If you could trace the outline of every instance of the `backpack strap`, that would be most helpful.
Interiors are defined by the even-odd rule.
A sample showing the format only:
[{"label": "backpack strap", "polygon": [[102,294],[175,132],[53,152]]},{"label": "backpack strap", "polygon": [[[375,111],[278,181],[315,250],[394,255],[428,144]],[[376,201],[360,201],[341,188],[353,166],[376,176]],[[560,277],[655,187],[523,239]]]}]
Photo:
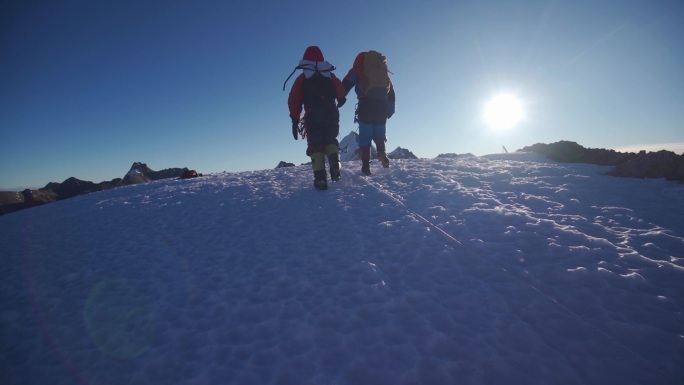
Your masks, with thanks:
[{"label": "backpack strap", "polygon": [[[302,64],[295,67],[284,83],[283,87],[283,91],[285,90],[286,84],[294,73],[299,69],[305,70],[306,69],[311,70],[310,66],[312,65],[310,64]],[[331,65],[330,64],[330,68],[322,69],[318,69],[318,63],[320,62],[315,62],[313,70],[314,72],[325,73],[330,73],[335,70],[337,68]]]},{"label": "backpack strap", "polygon": [[[335,70],[337,68],[328,63],[331,66],[329,68],[321,69],[319,69],[318,64],[322,62],[316,62],[313,64],[314,68],[313,69],[314,73],[318,73],[322,74],[326,73],[330,73]],[[312,70],[312,68],[310,68],[311,64],[304,64],[299,66],[297,66],[304,70]],[[328,77],[330,76],[325,76]]]}]

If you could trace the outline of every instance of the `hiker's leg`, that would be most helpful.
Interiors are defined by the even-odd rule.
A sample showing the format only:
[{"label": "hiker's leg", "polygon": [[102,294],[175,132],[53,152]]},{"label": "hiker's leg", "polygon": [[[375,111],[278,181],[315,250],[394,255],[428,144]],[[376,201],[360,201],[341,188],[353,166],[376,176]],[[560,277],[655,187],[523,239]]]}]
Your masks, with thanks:
[{"label": "hiker's leg", "polygon": [[331,180],[336,181],[340,179],[341,175],[340,171],[341,167],[339,155],[339,147],[335,139],[335,143],[327,144],[325,147],[325,153],[328,158],[329,168]]},{"label": "hiker's leg", "polygon": [[375,125],[373,132],[373,140],[376,146],[377,151],[378,155],[378,160],[380,160],[384,168],[388,168],[390,163],[388,158],[386,154],[386,148],[385,144],[386,140],[386,125],[382,124],[383,125]]},{"label": "hiker's leg", "polygon": [[315,152],[310,155],[312,162],[312,167],[314,175],[314,187],[318,189],[327,189],[327,176],[325,168],[325,157],[323,152]]},{"label": "hiker's leg", "polygon": [[370,146],[360,147],[362,166],[361,170],[364,175],[371,175],[369,163],[370,162],[371,148]]},{"label": "hiker's leg", "polygon": [[360,148],[366,147],[370,146],[373,138],[373,126],[370,124],[359,122],[359,134],[358,143]]},{"label": "hiker's leg", "polygon": [[386,130],[386,124],[378,124],[373,126],[373,142],[375,143],[378,154],[385,154]]},{"label": "hiker's leg", "polygon": [[311,157],[313,173],[314,173],[314,186],[318,189],[327,189],[327,176],[325,168],[324,141],[324,132],[322,124],[312,124],[305,120],[305,127],[307,135],[307,155]]},{"label": "hiker's leg", "polygon": [[371,148],[370,148],[373,137],[373,126],[370,124],[359,122],[359,147],[361,152],[362,168],[362,172],[366,175],[370,175],[369,161],[370,161]]},{"label": "hiker's leg", "polygon": [[309,125],[305,127],[306,131],[307,141],[307,156],[311,156],[313,153],[320,152],[322,153],[324,150],[324,140],[322,127]]}]

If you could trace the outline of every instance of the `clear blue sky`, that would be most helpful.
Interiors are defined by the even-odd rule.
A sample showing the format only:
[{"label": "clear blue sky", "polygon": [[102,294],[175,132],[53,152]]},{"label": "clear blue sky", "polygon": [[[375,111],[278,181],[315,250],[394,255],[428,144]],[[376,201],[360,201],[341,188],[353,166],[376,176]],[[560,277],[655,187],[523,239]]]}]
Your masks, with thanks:
[{"label": "clear blue sky", "polygon": [[[95,182],[122,177],[134,161],[145,161],[153,170],[186,166],[204,173],[274,168],[279,161],[306,163],[305,142],[292,140],[286,101],[292,79],[283,93],[282,84],[309,45],[318,45],[342,78],[358,52],[373,49],[386,53],[397,95],[397,114],[388,122],[388,149],[406,147],[422,158],[450,152],[481,155],[516,150],[530,144],[570,140],[592,149],[655,145],[678,151],[684,140],[684,3],[676,0],[482,1],[315,1],[311,2],[263,1],[31,1],[9,0],[0,7],[0,188],[41,186],[73,176]],[[512,93],[521,100],[526,117],[509,130],[491,130],[483,119],[483,105],[498,92]],[[341,113],[341,137],[356,129],[353,123],[353,97]]]}]

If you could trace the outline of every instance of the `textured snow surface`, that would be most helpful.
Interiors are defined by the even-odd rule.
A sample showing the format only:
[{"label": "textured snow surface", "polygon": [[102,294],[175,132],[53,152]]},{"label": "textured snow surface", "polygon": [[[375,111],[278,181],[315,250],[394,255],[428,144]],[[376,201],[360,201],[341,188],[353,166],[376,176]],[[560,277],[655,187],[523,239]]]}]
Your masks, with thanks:
[{"label": "textured snow surface", "polygon": [[684,383],[684,186],[662,180],[625,179],[603,176],[604,166],[551,163],[531,154],[511,154],[466,159],[396,160],[388,170],[372,163],[373,177],[361,177],[358,162],[343,162],[343,179],[324,192],[314,190],[309,166],[252,172],[216,174],[190,180],[164,180],[95,193],[0,217],[0,384],[680,384]]}]

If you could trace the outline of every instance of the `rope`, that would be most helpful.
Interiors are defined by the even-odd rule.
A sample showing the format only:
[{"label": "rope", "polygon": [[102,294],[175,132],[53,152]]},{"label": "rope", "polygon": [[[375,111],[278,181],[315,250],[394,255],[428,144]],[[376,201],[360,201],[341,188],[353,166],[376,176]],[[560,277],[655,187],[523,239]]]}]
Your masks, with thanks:
[{"label": "rope", "polygon": [[306,137],[306,131],[304,125],[304,116],[300,121],[298,131],[302,139],[305,139]]},{"label": "rope", "polygon": [[425,223],[430,227],[440,233],[450,241],[462,246],[463,244],[445,231],[430,221],[407,206],[401,201],[397,198],[391,193],[384,190],[376,185],[367,178],[362,178],[366,183],[398,204]]}]

